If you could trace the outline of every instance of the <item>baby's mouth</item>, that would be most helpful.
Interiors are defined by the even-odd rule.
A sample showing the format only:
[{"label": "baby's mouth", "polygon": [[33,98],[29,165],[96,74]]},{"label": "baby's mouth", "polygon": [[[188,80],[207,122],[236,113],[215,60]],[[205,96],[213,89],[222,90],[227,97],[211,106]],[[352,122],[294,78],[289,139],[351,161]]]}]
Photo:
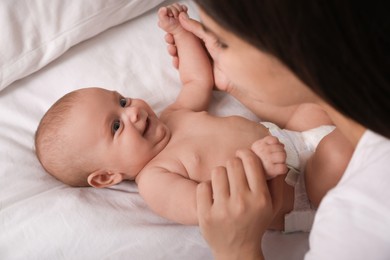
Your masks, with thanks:
[{"label": "baby's mouth", "polygon": [[145,135],[149,129],[150,123],[149,117],[148,116],[145,123],[145,127],[143,132],[143,136],[145,136]]}]

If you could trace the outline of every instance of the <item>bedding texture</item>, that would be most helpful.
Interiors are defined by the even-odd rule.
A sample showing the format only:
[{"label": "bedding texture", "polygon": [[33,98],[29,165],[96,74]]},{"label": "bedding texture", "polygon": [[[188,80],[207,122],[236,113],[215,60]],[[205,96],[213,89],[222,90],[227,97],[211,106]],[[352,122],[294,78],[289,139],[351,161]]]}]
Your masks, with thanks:
[{"label": "bedding texture", "polygon": [[[140,259],[212,259],[210,251],[197,226],[183,226],[168,221],[150,211],[140,196],[136,184],[127,181],[109,189],[73,188],[66,186],[47,174],[40,165],[34,154],[34,134],[39,121],[48,108],[64,94],[79,88],[95,86],[115,90],[127,96],[146,99],[157,113],[174,100],[181,86],[177,71],[171,67],[171,59],[167,53],[163,32],[157,27],[157,11],[162,1],[138,0],[121,1],[117,0],[50,1],[26,0],[8,0],[0,2],[0,23],[6,36],[0,39],[1,64],[0,77],[0,196],[0,259]],[[268,232],[262,241],[266,259],[302,259],[307,249],[307,234],[284,235],[278,232]],[[236,114],[255,120],[259,120],[234,99],[224,93],[215,93],[211,112],[222,116]],[[196,6],[190,1],[184,1],[189,7],[191,16],[196,17]]]},{"label": "bedding texture", "polygon": [[49,1],[41,0],[2,0],[0,4],[0,28],[2,28],[2,39],[0,43],[0,90],[14,81],[26,76],[38,70],[61,55],[72,46],[104,31],[109,28],[138,16],[162,2],[163,0],[87,0],[80,1],[76,0],[53,0]]}]

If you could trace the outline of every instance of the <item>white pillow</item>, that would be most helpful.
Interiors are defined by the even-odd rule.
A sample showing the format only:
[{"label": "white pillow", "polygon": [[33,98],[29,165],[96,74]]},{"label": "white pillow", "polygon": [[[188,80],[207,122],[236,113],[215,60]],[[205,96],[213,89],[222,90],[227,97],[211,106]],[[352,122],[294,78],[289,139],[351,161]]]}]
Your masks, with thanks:
[{"label": "white pillow", "polygon": [[0,5],[0,26],[1,30],[0,47],[0,90],[17,80],[26,76],[38,70],[58,57],[75,44],[90,38],[107,29],[135,17],[156,6],[165,0],[51,0],[1,0]]}]

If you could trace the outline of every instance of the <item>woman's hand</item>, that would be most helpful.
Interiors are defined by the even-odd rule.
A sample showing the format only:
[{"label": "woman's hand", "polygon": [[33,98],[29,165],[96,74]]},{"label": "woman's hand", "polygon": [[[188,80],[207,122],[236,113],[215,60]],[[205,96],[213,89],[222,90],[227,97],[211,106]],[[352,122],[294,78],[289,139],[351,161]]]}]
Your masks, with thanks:
[{"label": "woman's hand", "polygon": [[212,249],[215,259],[263,259],[261,248],[261,239],[266,229],[269,225],[274,215],[271,197],[267,185],[263,168],[260,160],[250,149],[236,151],[236,158],[228,161],[225,167],[218,167],[213,170],[210,183],[199,183],[197,190],[197,205],[198,219],[202,234]]},{"label": "woman's hand", "polygon": [[179,20],[183,28],[195,35],[203,41],[208,52],[212,60],[213,65],[214,81],[217,88],[218,89],[225,92],[230,92],[233,87],[232,83],[221,69],[218,62],[218,54],[220,50],[219,44],[217,40],[213,35],[206,33],[201,24],[201,23],[195,20],[188,17],[187,13],[179,14]]},{"label": "woman's hand", "polygon": [[[209,54],[213,64],[214,81],[217,89],[225,92],[229,92],[234,88],[231,82],[220,68],[218,65],[218,57],[219,49],[217,41],[213,35],[206,33],[199,22],[188,17],[187,12],[181,12],[179,15],[179,20],[183,28],[192,33],[203,41],[206,49]],[[165,40],[168,45],[168,53],[173,57],[172,62],[174,67],[178,69],[179,63],[179,59],[177,53],[173,36],[168,33],[165,36]]]}]

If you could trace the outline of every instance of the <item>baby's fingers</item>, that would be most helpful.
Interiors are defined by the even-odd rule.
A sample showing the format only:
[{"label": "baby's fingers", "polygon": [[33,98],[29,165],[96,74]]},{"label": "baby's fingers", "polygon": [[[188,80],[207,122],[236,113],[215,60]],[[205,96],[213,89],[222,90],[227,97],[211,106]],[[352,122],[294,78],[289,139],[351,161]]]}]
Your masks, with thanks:
[{"label": "baby's fingers", "polygon": [[[274,150],[271,154],[270,152],[270,158],[268,160],[274,163],[286,163],[287,155],[284,149],[281,150],[277,149],[279,147],[276,147],[275,152]],[[261,159],[263,159],[262,157]]]},{"label": "baby's fingers", "polygon": [[254,142],[251,147],[252,151],[254,151],[261,158],[263,154],[268,153],[283,152],[285,151],[284,146],[276,137],[272,136],[267,136]]}]

